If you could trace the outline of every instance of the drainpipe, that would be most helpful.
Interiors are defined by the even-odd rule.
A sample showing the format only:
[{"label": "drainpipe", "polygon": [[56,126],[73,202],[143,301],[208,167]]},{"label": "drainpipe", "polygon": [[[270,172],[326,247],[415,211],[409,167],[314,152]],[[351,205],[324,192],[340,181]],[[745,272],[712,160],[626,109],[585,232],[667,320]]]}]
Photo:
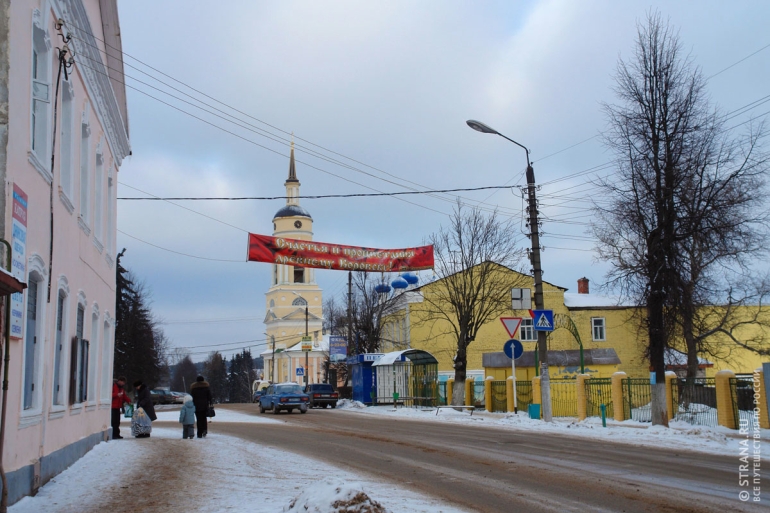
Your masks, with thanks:
[{"label": "drainpipe", "polygon": [[[2,495],[0,501],[0,513],[7,513],[8,503],[8,484],[3,464],[4,448],[5,423],[6,419],[9,364],[9,345],[10,339],[9,335],[10,313],[10,296],[6,296],[5,301],[4,348],[3,378],[2,385],[2,404],[0,414],[0,478],[2,482]],[[7,240],[0,238],[0,242],[6,246],[7,264],[7,270],[11,272],[11,247]]]}]

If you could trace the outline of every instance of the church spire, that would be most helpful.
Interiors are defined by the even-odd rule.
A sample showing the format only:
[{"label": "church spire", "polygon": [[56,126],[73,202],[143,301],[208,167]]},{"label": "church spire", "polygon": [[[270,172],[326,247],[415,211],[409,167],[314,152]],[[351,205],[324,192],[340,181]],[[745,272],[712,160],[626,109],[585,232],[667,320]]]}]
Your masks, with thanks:
[{"label": "church spire", "polygon": [[287,182],[299,182],[296,176],[295,161],[294,152],[294,148],[293,133],[292,136],[290,156],[289,174]]}]

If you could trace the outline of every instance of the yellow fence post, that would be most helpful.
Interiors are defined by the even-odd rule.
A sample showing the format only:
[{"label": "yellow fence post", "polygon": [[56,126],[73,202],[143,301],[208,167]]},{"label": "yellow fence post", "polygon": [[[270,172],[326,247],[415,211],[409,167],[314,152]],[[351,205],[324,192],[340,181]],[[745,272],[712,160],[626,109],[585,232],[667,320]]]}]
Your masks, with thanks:
[{"label": "yellow fence post", "polygon": [[734,406],[731,392],[730,379],[735,377],[734,372],[727,370],[723,370],[716,373],[715,379],[718,425],[737,430],[738,426],[736,424]]},{"label": "yellow fence post", "polygon": [[489,412],[493,412],[492,397],[492,384],[494,380],[493,376],[488,376],[485,380],[485,409]]},{"label": "yellow fence post", "polygon": [[541,405],[541,416],[542,412],[541,387],[540,382],[541,378],[538,376],[532,378],[532,404]]},{"label": "yellow fence post", "polygon": [[514,412],[514,401],[513,384],[514,376],[509,376],[506,380],[506,388],[507,410],[509,412]]},{"label": "yellow fence post", "polygon": [[469,377],[471,378],[466,377],[465,386],[465,406],[475,406],[474,397],[474,389],[475,377]]},{"label": "yellow fence post", "polygon": [[[768,390],[766,389],[762,367],[755,371],[754,378],[754,392],[755,408],[759,408],[759,419],[760,427],[764,429],[770,429],[770,416],[768,413],[767,403],[766,399]],[[755,381],[759,379],[758,383]]]},{"label": "yellow fence post", "polygon": [[576,384],[577,388],[576,394],[577,400],[577,413],[579,421],[585,420],[587,416],[587,397],[585,389],[585,381],[591,377],[589,374],[581,374],[577,376]]},{"label": "yellow fence post", "polygon": [[665,376],[666,402],[669,420],[673,420],[678,412],[679,402],[679,397],[674,398],[674,382],[677,378],[676,372],[670,371],[666,371]]},{"label": "yellow fence post", "polygon": [[449,378],[446,383],[446,393],[447,405],[452,405],[453,393],[454,378]]},{"label": "yellow fence post", "polygon": [[[623,380],[627,378],[627,374],[624,372],[615,372],[611,377],[611,395],[613,404],[614,418],[617,421],[622,421],[626,420],[623,391]],[[629,418],[631,413],[629,410]]]}]

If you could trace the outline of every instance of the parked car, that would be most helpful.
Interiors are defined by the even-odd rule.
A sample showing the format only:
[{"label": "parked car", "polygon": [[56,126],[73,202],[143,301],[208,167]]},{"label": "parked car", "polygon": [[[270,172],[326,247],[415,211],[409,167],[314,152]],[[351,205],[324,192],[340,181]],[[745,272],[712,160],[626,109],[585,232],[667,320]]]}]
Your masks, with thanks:
[{"label": "parked car", "polygon": [[302,387],[295,383],[281,383],[268,386],[259,398],[260,412],[263,413],[268,410],[272,410],[274,414],[278,414],[282,410],[286,410],[290,413],[296,408],[303,414],[307,412],[309,408],[310,397],[302,391]]},{"label": "parked car", "polygon": [[176,400],[169,390],[161,389],[152,389],[151,392],[151,398],[154,404],[173,404]]},{"label": "parked car", "polygon": [[306,386],[305,391],[310,397],[310,407],[321,407],[326,408],[327,406],[331,406],[331,408],[336,408],[339,396],[337,392],[335,392],[331,384],[310,384]]},{"label": "parked car", "polygon": [[186,394],[182,392],[172,391],[170,393],[173,397],[173,402],[176,404],[182,404],[184,403],[184,399]]}]

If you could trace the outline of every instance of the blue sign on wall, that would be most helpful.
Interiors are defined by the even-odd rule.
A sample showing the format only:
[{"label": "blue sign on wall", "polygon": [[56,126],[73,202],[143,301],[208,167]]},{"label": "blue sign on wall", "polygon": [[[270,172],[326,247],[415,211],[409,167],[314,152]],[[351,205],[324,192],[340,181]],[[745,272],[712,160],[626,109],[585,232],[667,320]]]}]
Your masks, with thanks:
[{"label": "blue sign on wall", "polygon": [[554,331],[554,317],[553,310],[534,310],[533,312],[534,316],[533,321],[534,331]]},{"label": "blue sign on wall", "polygon": [[334,335],[329,337],[329,356],[331,362],[345,362],[347,355],[347,341],[345,336]]}]

